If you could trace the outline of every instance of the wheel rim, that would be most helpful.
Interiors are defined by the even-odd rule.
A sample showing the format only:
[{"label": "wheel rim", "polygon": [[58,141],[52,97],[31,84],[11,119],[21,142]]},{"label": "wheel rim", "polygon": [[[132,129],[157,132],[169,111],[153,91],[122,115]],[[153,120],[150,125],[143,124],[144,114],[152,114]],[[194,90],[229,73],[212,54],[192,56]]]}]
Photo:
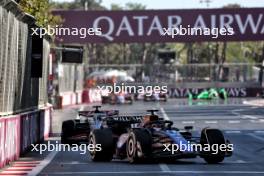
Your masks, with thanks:
[{"label": "wheel rim", "polygon": [[134,142],[132,138],[130,138],[128,142],[128,156],[132,157],[134,153]]}]

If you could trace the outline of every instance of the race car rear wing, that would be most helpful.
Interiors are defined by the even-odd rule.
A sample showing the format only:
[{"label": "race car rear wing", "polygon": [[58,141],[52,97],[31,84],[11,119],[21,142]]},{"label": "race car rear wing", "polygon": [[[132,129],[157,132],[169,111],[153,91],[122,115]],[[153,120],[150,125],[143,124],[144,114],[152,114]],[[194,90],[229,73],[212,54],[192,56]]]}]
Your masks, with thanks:
[{"label": "race car rear wing", "polygon": [[78,115],[80,116],[89,117],[93,117],[95,113],[96,114],[105,114],[107,116],[114,116],[119,114],[119,111],[117,110],[107,110],[103,111],[78,111]]},{"label": "race car rear wing", "polygon": [[112,124],[115,123],[121,123],[130,124],[141,123],[143,119],[143,116],[139,116],[133,115],[135,116],[130,115],[132,116],[111,116],[111,117],[106,119],[107,122]]}]

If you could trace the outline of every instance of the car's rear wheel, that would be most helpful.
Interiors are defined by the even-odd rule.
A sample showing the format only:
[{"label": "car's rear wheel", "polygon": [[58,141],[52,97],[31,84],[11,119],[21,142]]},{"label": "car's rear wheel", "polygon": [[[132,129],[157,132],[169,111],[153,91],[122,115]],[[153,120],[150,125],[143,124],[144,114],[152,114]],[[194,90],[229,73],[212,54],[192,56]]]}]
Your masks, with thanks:
[{"label": "car's rear wheel", "polygon": [[129,136],[126,144],[127,156],[128,159],[130,163],[137,163],[142,162],[148,159],[150,159],[149,158],[151,154],[152,138],[150,132],[146,129],[135,129],[129,133]]},{"label": "car's rear wheel", "polygon": [[133,98],[131,97],[128,98],[129,104],[133,104]]},{"label": "car's rear wheel", "polygon": [[[94,150],[90,151],[90,155],[92,160],[95,161],[111,161],[113,157],[114,145],[114,143],[111,129],[95,129],[90,133],[89,140],[89,144],[93,145]],[[96,150],[97,147],[95,146],[99,145],[101,146],[101,150]]]},{"label": "car's rear wheel", "polygon": [[[220,145],[225,145],[225,139],[222,132],[220,130],[216,129],[203,129],[201,135],[201,143],[204,147],[206,146],[210,146],[210,151],[203,151],[203,155],[202,156],[205,161],[209,164],[215,164],[223,161],[225,157],[225,151],[221,151],[220,149]],[[217,150],[214,149],[214,152],[212,149],[214,144],[217,148]]]},{"label": "car's rear wheel", "polygon": [[74,142],[68,138],[72,137],[71,136],[71,135],[75,130],[75,124],[73,120],[67,120],[69,121],[64,121],[62,125],[61,139],[61,143],[64,144],[71,144]]},{"label": "car's rear wheel", "polygon": [[167,97],[165,95],[164,100],[166,103],[167,101]]}]

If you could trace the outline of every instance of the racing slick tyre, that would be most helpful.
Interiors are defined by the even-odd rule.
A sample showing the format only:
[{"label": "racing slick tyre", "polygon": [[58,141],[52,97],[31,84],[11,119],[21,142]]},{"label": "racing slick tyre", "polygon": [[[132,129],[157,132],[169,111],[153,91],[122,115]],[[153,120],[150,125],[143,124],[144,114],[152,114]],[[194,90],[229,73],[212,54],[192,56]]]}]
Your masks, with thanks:
[{"label": "racing slick tyre", "polygon": [[128,101],[130,102],[128,103],[132,105],[134,100],[132,99],[134,98],[130,98]]},{"label": "racing slick tyre", "polygon": [[[94,146],[94,150],[92,151],[90,151],[91,159],[94,161],[111,161],[113,157],[114,145],[112,130],[107,128],[105,129],[96,129],[91,132],[89,138],[89,144],[91,144]],[[101,145],[101,150],[97,150],[96,147],[98,144]]]},{"label": "racing slick tyre", "polygon": [[219,93],[219,98],[223,99],[224,101],[225,97],[223,93]]},{"label": "racing slick tyre", "polygon": [[[219,148],[221,147],[219,146],[225,144],[225,139],[222,132],[220,130],[216,129],[210,129],[206,128],[202,130],[200,142],[201,142],[202,146],[208,145],[208,143],[210,147],[210,151],[203,151],[203,155],[202,156],[205,161],[209,164],[215,164],[223,161],[225,157],[225,151],[221,151]],[[217,148],[219,150],[215,151],[212,151],[212,146],[214,145],[218,145]]]},{"label": "racing slick tyre", "polygon": [[107,96],[102,96],[102,104],[106,104],[109,103],[109,99],[111,99]]},{"label": "racing slick tyre", "polygon": [[151,133],[146,129],[135,129],[129,133],[129,136],[126,144],[127,156],[128,159],[130,163],[138,163],[148,160],[151,154],[152,140],[152,138]]},{"label": "racing slick tyre", "polygon": [[67,120],[69,121],[64,121],[62,124],[61,140],[61,143],[64,144],[71,144],[74,142],[68,138],[72,136],[70,135],[74,132],[75,128],[75,124],[73,120]]},{"label": "racing slick tyre", "polygon": [[149,96],[144,95],[144,96],[143,100],[147,102],[150,101],[151,101],[151,97]]}]

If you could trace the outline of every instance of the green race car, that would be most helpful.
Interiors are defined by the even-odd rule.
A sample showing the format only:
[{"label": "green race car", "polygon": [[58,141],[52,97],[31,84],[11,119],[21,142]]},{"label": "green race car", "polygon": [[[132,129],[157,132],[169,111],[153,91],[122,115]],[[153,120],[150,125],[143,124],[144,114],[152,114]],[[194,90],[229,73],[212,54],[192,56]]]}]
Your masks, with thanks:
[{"label": "green race car", "polygon": [[227,97],[227,93],[224,88],[219,89],[213,88],[208,89],[210,90],[205,90],[198,94],[189,93],[188,97],[190,101],[191,100],[197,100],[195,99],[202,100],[209,100],[221,98],[221,99],[226,100],[228,96]]}]

